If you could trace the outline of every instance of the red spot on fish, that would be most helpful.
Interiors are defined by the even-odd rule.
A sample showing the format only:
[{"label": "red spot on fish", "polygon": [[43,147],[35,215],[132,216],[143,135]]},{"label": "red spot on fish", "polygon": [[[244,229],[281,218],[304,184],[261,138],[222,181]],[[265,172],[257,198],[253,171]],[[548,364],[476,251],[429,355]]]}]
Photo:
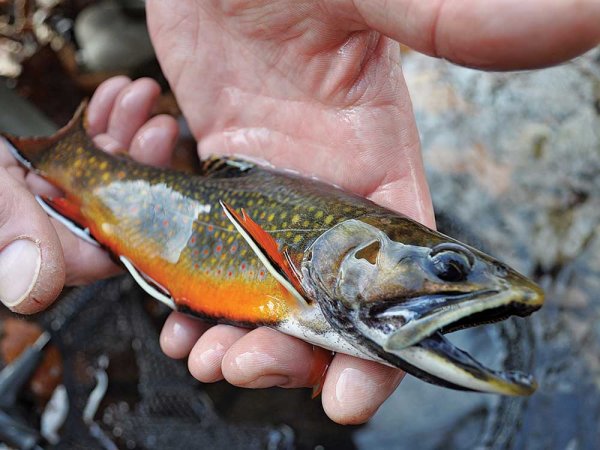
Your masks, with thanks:
[{"label": "red spot on fish", "polygon": [[193,245],[196,241],[196,236],[192,236],[190,240],[190,241]]},{"label": "red spot on fish", "polygon": [[232,253],[236,252],[237,248],[235,245],[231,247],[231,251]]},{"label": "red spot on fish", "polygon": [[222,251],[222,247],[221,245],[217,245],[217,247],[215,249],[217,253],[220,253]]},{"label": "red spot on fish", "polygon": [[229,277],[233,276],[232,275],[232,271],[229,271],[228,274]]},{"label": "red spot on fish", "polygon": [[218,275],[221,275],[222,271],[221,269],[218,269],[217,272]]},{"label": "red spot on fish", "polygon": [[203,251],[203,255],[207,255],[209,254],[209,250],[208,249],[204,249]]},{"label": "red spot on fish", "polygon": [[196,248],[193,252],[193,256],[198,256],[199,252]]},{"label": "red spot on fish", "polygon": [[120,180],[124,179],[126,177],[126,173],[123,171],[119,171],[117,174],[117,178]]},{"label": "red spot on fish", "polygon": [[242,263],[241,268],[242,270],[246,270],[246,264],[244,263]]},{"label": "red spot on fish", "polygon": [[261,276],[259,277],[264,277],[265,276],[265,272],[263,271],[261,271],[259,275]]},{"label": "red spot on fish", "polygon": [[212,232],[214,229],[213,225],[208,225],[207,229],[209,231],[207,232]]},{"label": "red spot on fish", "polygon": [[195,263],[194,266],[195,269],[199,269],[199,264],[197,263]]},{"label": "red spot on fish", "polygon": [[166,227],[170,226],[169,225],[169,221],[165,219],[163,222],[163,226]]}]

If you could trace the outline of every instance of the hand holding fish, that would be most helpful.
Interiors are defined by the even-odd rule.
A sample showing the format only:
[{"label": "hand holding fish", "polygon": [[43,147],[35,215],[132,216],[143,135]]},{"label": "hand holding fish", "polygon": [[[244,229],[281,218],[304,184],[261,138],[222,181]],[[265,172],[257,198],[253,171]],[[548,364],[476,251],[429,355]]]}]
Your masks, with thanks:
[{"label": "hand holding fish", "polygon": [[[394,39],[421,51],[467,65],[491,69],[533,68],[563,61],[593,46],[600,37],[597,25],[600,14],[597,4],[567,2],[480,2],[336,1],[168,2],[153,0],[148,2],[150,30],[163,67],[199,143],[200,156],[206,157],[213,152],[250,155],[336,184],[410,216],[429,226],[433,225],[432,209],[420,159],[418,137],[409,99],[398,62],[398,46]],[[310,347],[301,341],[275,338],[273,332],[262,329],[251,332],[220,326],[213,328],[194,345],[195,337],[202,334],[202,327],[175,313],[166,324],[161,340],[166,353],[183,358],[190,349],[189,369],[205,382],[223,377],[238,385],[259,388],[278,384],[285,379],[288,386],[301,386],[308,376]],[[338,354],[328,371],[321,399],[328,416],[341,423],[359,423],[368,419],[395,388],[401,376],[386,367]]]},{"label": "hand holding fish", "polygon": [[[556,63],[580,52],[598,42],[598,7],[592,3],[522,6],[520,2],[494,10],[492,2],[439,3],[437,9],[426,3],[409,9],[405,2],[322,2],[264,1],[242,2],[148,1],[149,25],[160,61],[199,145],[201,157],[212,153],[241,154],[261,158],[280,168],[292,169],[337,185],[432,226],[433,217],[419,153],[418,138],[398,60],[398,45],[380,32],[417,49],[465,64],[488,68],[524,68]],[[166,352],[175,357],[189,356],[190,371],[202,381],[226,380],[245,387],[300,386],[308,385],[314,353],[310,344],[265,328],[249,331],[223,325],[210,328],[176,312],[168,321],[160,339]],[[67,280],[71,285],[107,275],[115,271],[102,252],[77,241],[57,226],[64,254],[54,230],[27,190],[43,194],[51,188],[23,172],[7,154],[0,161],[18,181],[0,176],[1,223],[0,248],[18,237],[32,237],[41,254],[23,248],[10,251],[30,255],[37,280],[8,306],[27,313],[47,305],[60,290],[67,262]],[[92,134],[106,132],[97,142],[112,138],[141,161],[156,165],[167,164],[175,128],[171,119],[159,118],[143,125],[157,87],[146,81],[130,82],[121,78],[106,83],[94,97],[88,111]],[[366,421],[395,388],[402,374],[396,369],[338,353],[331,364],[323,388],[323,406],[331,418],[344,424]]]}]

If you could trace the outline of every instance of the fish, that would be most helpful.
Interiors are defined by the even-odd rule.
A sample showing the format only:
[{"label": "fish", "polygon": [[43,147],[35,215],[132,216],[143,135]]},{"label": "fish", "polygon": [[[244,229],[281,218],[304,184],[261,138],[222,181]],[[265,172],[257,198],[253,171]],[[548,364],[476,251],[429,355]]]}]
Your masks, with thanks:
[{"label": "fish", "polygon": [[98,148],[87,133],[84,102],[69,123],[52,136],[30,138],[1,134],[12,155],[27,169],[43,177],[65,194],[57,198],[37,197],[43,208],[84,240],[104,248],[127,269],[145,291],[174,310],[210,321],[250,328],[267,326],[320,347],[398,368],[430,383],[453,389],[509,395],[531,395],[538,385],[532,376],[519,371],[489,369],[448,340],[446,333],[498,321],[514,316],[526,317],[543,305],[544,291],[535,283],[489,255],[431,229],[403,215],[331,185],[236,158],[210,157],[196,174],[143,165],[123,154],[109,154]]}]

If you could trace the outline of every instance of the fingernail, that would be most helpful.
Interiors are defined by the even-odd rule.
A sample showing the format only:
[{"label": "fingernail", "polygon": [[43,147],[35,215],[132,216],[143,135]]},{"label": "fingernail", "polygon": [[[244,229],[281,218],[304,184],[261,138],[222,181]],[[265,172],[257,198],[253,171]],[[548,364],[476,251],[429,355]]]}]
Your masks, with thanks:
[{"label": "fingernail", "polygon": [[15,240],[0,251],[0,299],[5,306],[12,307],[19,305],[27,296],[34,286],[39,274],[41,262],[41,255],[39,246],[31,240],[23,238]]}]

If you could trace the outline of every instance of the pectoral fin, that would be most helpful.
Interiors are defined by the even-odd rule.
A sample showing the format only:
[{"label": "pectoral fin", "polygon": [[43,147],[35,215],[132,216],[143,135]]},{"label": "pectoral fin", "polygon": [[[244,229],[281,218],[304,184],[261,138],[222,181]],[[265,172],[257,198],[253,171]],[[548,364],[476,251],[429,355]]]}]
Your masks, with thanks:
[{"label": "pectoral fin", "polygon": [[62,197],[52,198],[40,196],[36,196],[36,200],[48,215],[61,223],[74,234],[87,242],[96,246],[101,245],[91,236],[85,220],[78,205],[67,198]]},{"label": "pectoral fin", "polygon": [[238,231],[248,243],[252,249],[271,274],[297,299],[300,306],[305,307],[309,306],[305,298],[303,289],[297,274],[290,262],[290,260],[285,251],[281,252],[277,243],[273,237],[249,217],[243,208],[241,215],[228,205],[221,201],[220,203],[226,215]]}]

